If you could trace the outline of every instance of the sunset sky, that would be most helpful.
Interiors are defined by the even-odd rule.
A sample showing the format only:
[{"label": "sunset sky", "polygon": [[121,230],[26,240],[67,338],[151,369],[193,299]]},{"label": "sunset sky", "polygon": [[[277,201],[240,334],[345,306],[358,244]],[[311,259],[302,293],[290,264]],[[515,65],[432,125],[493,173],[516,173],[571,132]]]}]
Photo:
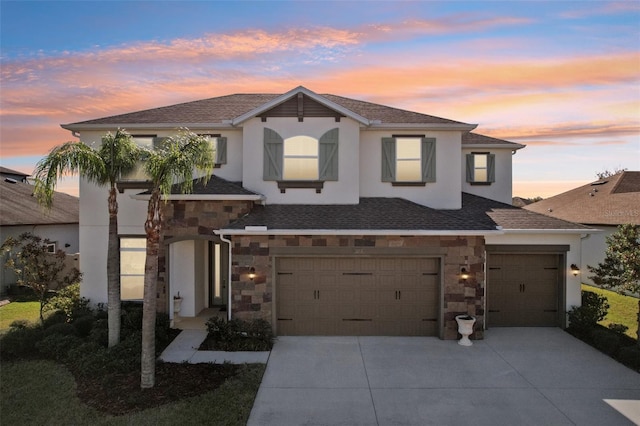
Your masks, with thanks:
[{"label": "sunset sky", "polygon": [[[59,124],[68,123],[234,93],[283,93],[301,84],[314,92],[341,95],[479,125],[476,132],[528,145],[513,157],[514,195],[548,197],[594,180],[596,172],[618,169],[640,170],[640,1],[423,1],[419,2],[349,1],[172,2],[150,1],[14,2],[0,1],[1,82],[0,165],[28,173],[52,147],[75,138]],[[62,182],[58,190],[77,194],[77,180]]]}]

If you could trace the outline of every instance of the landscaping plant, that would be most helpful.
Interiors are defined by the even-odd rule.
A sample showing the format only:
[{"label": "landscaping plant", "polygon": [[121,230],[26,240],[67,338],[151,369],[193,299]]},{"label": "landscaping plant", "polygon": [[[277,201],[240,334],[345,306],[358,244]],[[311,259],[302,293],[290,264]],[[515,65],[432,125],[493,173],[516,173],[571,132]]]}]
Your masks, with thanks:
[{"label": "landscaping plant", "polygon": [[[595,284],[615,291],[621,293],[629,293],[637,295],[640,293],[640,225],[625,224],[618,227],[617,231],[606,239],[607,243],[606,255],[604,261],[596,267],[589,266],[589,269],[594,275],[590,277]],[[640,348],[640,298],[638,301],[638,317],[637,343]]]},{"label": "landscaping plant", "polygon": [[35,182],[34,193],[40,203],[47,207],[51,207],[55,188],[59,178],[69,174],[77,174],[95,184],[109,187],[107,203],[109,218],[107,260],[107,276],[109,340],[109,347],[117,344],[120,339],[120,305],[121,301],[120,286],[120,259],[119,261],[117,181],[134,170],[141,152],[130,135],[126,131],[118,129],[115,135],[109,133],[103,137],[98,149],[81,142],[68,142],[55,148],[37,164],[34,172]]},{"label": "landscaping plant", "polygon": [[141,373],[140,386],[144,389],[153,387],[155,383],[155,328],[159,247],[163,221],[162,202],[171,191],[175,183],[181,193],[190,193],[193,188],[193,174],[195,169],[202,174],[202,181],[207,181],[215,164],[212,146],[206,137],[200,136],[183,128],[177,136],[168,138],[160,145],[145,153],[144,170],[151,183],[151,195],[148,203],[147,216],[144,226],[146,237],[146,252],[143,303]]},{"label": "landscaping plant", "polygon": [[74,268],[67,269],[65,263],[66,253],[60,249],[53,253],[49,252],[50,241],[29,233],[24,233],[15,238],[9,236],[0,247],[0,251],[10,253],[5,266],[13,270],[18,277],[16,284],[30,288],[37,297],[40,304],[39,316],[42,323],[44,321],[43,311],[48,302],[52,291],[59,290],[80,280],[81,274],[78,269]]}]

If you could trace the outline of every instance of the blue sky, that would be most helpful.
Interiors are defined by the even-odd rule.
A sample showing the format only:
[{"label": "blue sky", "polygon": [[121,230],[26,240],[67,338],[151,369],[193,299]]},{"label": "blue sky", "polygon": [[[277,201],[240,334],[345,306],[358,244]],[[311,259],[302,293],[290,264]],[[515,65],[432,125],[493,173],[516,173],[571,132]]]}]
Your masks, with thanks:
[{"label": "blue sky", "polygon": [[[280,2],[166,2],[56,1],[0,2],[1,105],[0,165],[30,173],[37,161],[53,147],[74,138],[58,125],[197,99],[236,93],[283,93],[301,84],[318,93],[331,93],[478,124],[477,132],[528,145],[514,156],[514,195],[547,197],[593,180],[596,172],[621,168],[640,169],[640,1],[614,2],[597,1],[403,2],[366,1]],[[60,190],[76,192],[74,179],[61,184]]]}]

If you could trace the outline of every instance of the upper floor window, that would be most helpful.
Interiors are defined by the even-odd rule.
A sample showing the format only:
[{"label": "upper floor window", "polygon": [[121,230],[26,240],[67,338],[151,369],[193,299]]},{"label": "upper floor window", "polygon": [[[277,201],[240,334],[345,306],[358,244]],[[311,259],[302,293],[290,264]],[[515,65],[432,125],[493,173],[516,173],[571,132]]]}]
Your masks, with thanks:
[{"label": "upper floor window", "polygon": [[318,139],[305,135],[294,136],[285,140],[275,131],[264,127],[264,146],[263,179],[281,182],[302,182],[333,181],[338,180],[338,151],[339,129],[335,128],[326,132]]},{"label": "upper floor window", "polygon": [[[140,161],[131,172],[120,177],[119,186],[121,189],[125,188],[127,183],[138,182],[145,182],[149,180],[144,170],[143,163]],[[162,143],[165,138],[159,138],[155,135],[131,135],[136,144],[147,149],[152,149]],[[134,187],[139,189],[139,186]]]},{"label": "upper floor window", "polygon": [[472,153],[466,155],[466,181],[472,184],[488,185],[495,181],[495,155],[488,153]]},{"label": "upper floor window", "polygon": [[319,155],[318,148],[318,140],[308,136],[297,136],[283,140],[283,180],[318,180]]},{"label": "upper floor window", "polygon": [[383,182],[392,182],[393,185],[423,185],[427,182],[435,182],[436,178],[435,149],[435,139],[422,136],[407,136],[401,135],[382,139],[382,173],[381,178]]},{"label": "upper floor window", "polygon": [[219,167],[223,164],[227,164],[227,138],[222,136],[218,134],[199,134],[199,136],[202,136],[208,139],[211,145],[214,152],[215,158],[215,166]]}]

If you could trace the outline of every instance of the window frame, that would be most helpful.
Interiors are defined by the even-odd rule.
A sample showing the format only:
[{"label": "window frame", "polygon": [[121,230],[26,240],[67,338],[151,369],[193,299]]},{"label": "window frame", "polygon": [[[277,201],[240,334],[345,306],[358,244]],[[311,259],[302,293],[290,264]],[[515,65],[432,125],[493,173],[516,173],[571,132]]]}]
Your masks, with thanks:
[{"label": "window frame", "polygon": [[211,138],[215,138],[214,153],[215,151],[215,163],[214,168],[221,168],[222,165],[227,164],[227,138],[218,133],[199,133],[196,135]]},{"label": "window frame", "polygon": [[[427,137],[423,134],[395,134],[390,137],[383,137],[381,153],[382,159],[381,181],[390,183],[394,186],[426,186],[426,184],[436,182],[436,138],[431,137]],[[420,157],[421,171],[421,176],[420,180],[414,181],[403,181],[397,180],[397,172],[399,160],[396,155],[397,151],[397,139],[420,139],[421,143],[421,153]]]},{"label": "window frame", "polygon": [[[489,186],[495,182],[495,155],[490,152],[472,152],[466,155],[466,180],[470,185],[479,186]],[[482,168],[476,167],[476,162],[475,160],[477,156],[486,156],[486,167]],[[480,169],[486,170],[486,180],[476,180],[476,171]]]},{"label": "window frame", "polygon": [[[138,247],[125,249],[123,253],[130,252],[145,252],[145,263],[146,261],[146,236],[142,235],[118,235],[118,253],[120,257],[119,261],[121,265],[123,264],[121,258],[123,255],[122,239],[129,239],[144,240],[145,244],[144,249]],[[122,283],[122,279],[124,276],[129,277],[140,277],[142,281],[141,285],[142,287],[142,292],[144,292],[144,279],[145,275],[144,268],[144,263],[143,268],[142,274],[138,273],[136,274],[130,273],[124,274],[121,266],[119,273],[120,289],[121,295],[123,294]],[[140,301],[143,299],[133,298],[125,298],[121,296],[121,300],[126,301]]]}]

